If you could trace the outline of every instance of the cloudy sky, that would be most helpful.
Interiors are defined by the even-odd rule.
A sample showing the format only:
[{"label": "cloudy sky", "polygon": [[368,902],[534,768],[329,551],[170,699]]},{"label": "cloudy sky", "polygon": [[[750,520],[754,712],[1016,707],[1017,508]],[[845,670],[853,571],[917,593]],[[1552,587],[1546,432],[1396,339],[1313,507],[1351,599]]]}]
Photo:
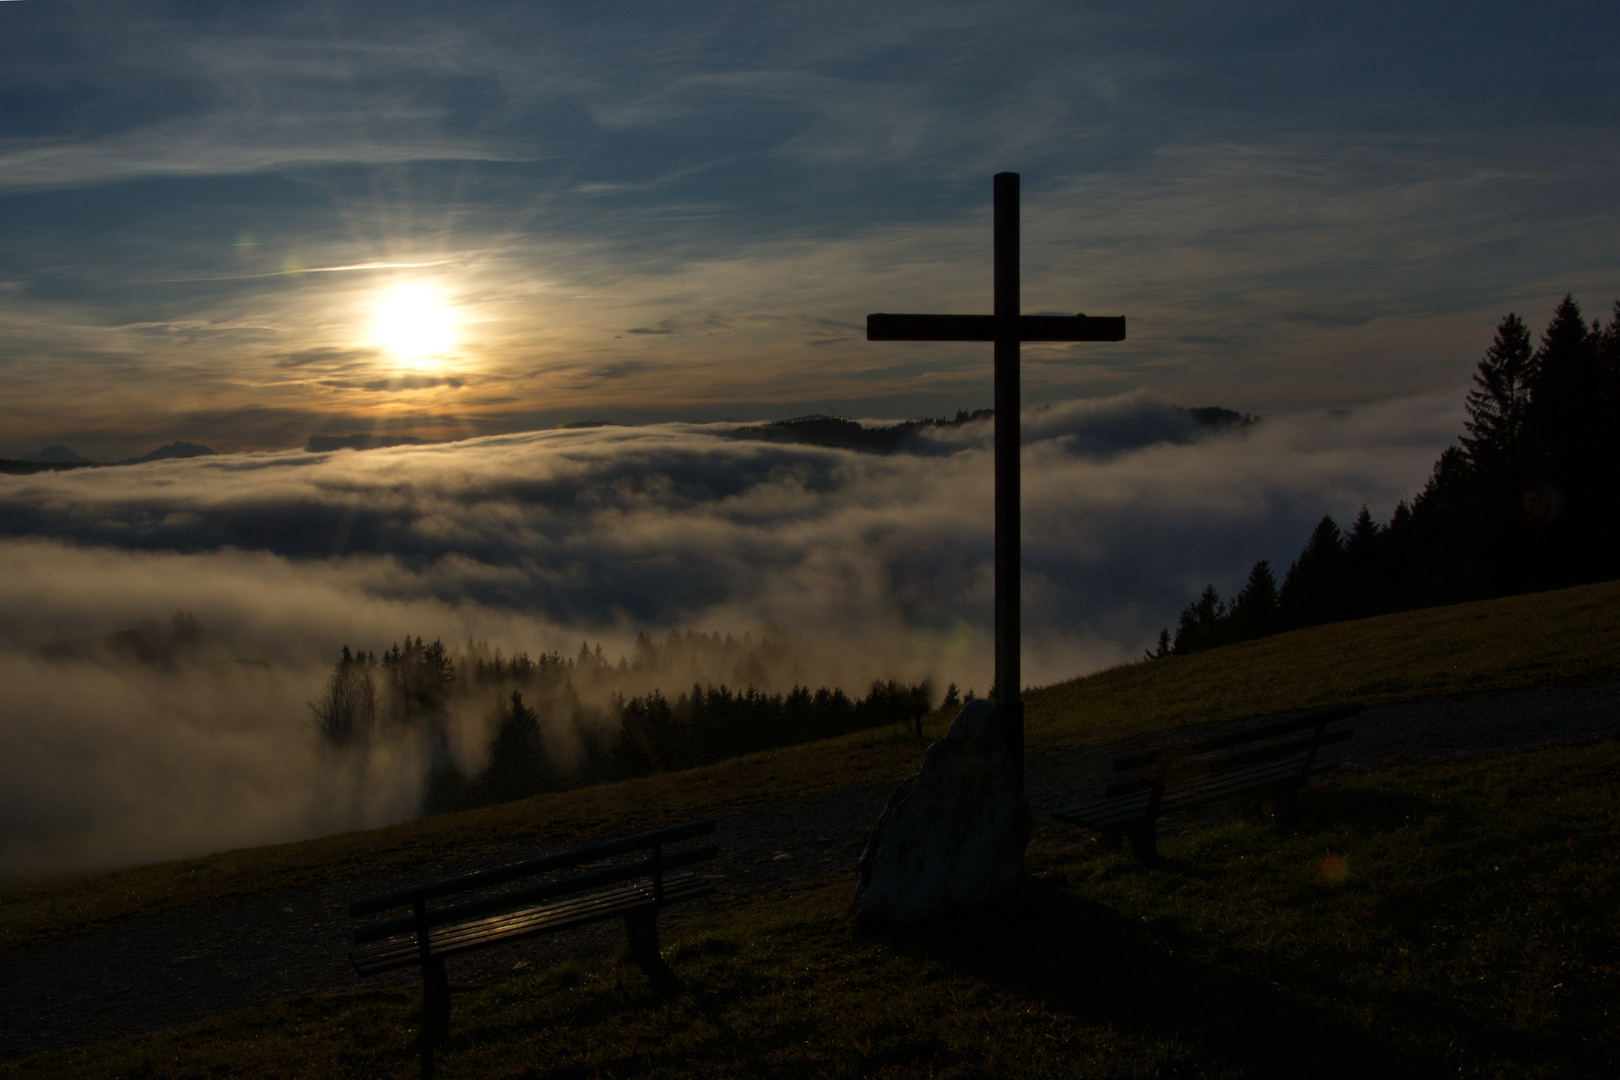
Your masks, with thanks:
[{"label": "cloudy sky", "polygon": [[1143,4],[1051,3],[583,4],[313,0],[118,4],[91,0],[9,0],[0,4],[0,343],[5,455],[61,442],[90,457],[124,457],[179,437],[224,451],[300,447],[312,433],[387,430],[444,438],[524,430],[585,417],[634,422],[831,413],[906,416],[989,404],[987,346],[867,344],[860,331],[868,311],[988,311],[990,175],[1012,169],[1024,175],[1025,310],[1127,315],[1126,344],[1026,348],[1028,402],[1155,390],[1168,400],[1269,414],[1463,386],[1496,321],[1511,308],[1539,325],[1566,290],[1599,312],[1620,292],[1615,191],[1620,95],[1610,49],[1620,18],[1612,4]]},{"label": "cloudy sky", "polygon": [[[848,685],[890,674],[984,688],[990,673],[990,464],[985,424],[938,432],[888,456],[727,438],[737,422],[819,413],[895,419],[990,405],[989,346],[865,342],[869,311],[989,311],[991,175],[1023,174],[1024,310],[1127,316],[1126,343],[1025,347],[1024,673],[1039,684],[1136,657],[1207,581],[1229,595],[1258,557],[1284,571],[1320,514],[1388,516],[1460,430],[1469,374],[1509,309],[1539,330],[1566,291],[1601,316],[1620,293],[1620,83],[1612,60],[1620,13],[1612,4],[681,3],[0,0],[0,457],[19,457],[55,443],[109,461],[180,439],[213,447],[219,457],[0,479],[0,819],[0,856],[29,873],[85,868],[396,820],[415,811],[420,772],[408,746],[356,773],[312,743],[307,712],[340,645],[381,650],[406,633],[539,651],[602,639],[613,656],[639,631],[784,629],[805,639],[805,679]],[[42,658],[39,646],[122,631],[181,609],[196,614],[212,651],[182,671]],[[459,441],[389,451],[305,453],[309,437],[363,431]],[[1174,406],[1219,405],[1266,417],[1247,429],[1203,432]],[[619,426],[557,430],[585,418]]]}]

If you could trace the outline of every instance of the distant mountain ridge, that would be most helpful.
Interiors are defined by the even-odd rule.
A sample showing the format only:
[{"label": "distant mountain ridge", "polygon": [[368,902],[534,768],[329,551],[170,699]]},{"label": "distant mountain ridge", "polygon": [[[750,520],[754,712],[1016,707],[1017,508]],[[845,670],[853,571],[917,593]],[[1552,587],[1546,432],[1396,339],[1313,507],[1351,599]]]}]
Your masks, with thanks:
[{"label": "distant mountain ridge", "polygon": [[[797,443],[889,453],[900,449],[910,437],[928,429],[952,428],[993,419],[994,409],[958,410],[953,417],[922,418],[885,426],[867,427],[852,419],[821,414],[809,414],[780,421],[737,427],[726,434],[731,438]],[[29,473],[110,464],[125,465],[217,455],[216,451],[206,446],[178,440],[138,457],[129,457],[113,462],[96,462],[59,443],[46,446],[39,453],[12,460],[0,460],[0,473]],[[438,445],[437,441],[413,435],[386,435],[358,433],[346,435],[311,435],[303,449],[309,453],[328,453],[346,449],[359,451],[402,446]],[[1174,408],[1208,431],[1257,423],[1259,418],[1220,407]],[[610,426],[608,421],[590,419],[558,424],[559,430]]]},{"label": "distant mountain ridge", "polygon": [[351,449],[357,451],[406,445],[431,445],[434,441],[415,436],[390,436],[359,433],[346,436],[311,436],[305,448],[306,452],[316,453],[331,452],[344,449]]},{"label": "distant mountain ridge", "polygon": [[121,465],[143,463],[171,459],[184,459],[201,456],[214,456],[217,452],[203,445],[177,441],[168,445],[161,447],[142,456],[123,459],[115,463]]},{"label": "distant mountain ridge", "polygon": [[[960,410],[952,417],[914,419],[892,425],[867,427],[852,419],[816,414],[737,428],[728,433],[730,438],[799,443],[885,453],[895,452],[912,436],[928,429],[956,428],[971,423],[988,422],[994,419],[994,409]],[[1221,407],[1187,407],[1171,406],[1174,410],[1187,416],[1203,429],[1216,430],[1259,423],[1258,417]]]},{"label": "distant mountain ridge", "polygon": [[903,441],[924,428],[956,426],[993,418],[993,409],[982,409],[974,411],[958,410],[954,418],[912,420],[889,426],[866,427],[852,419],[816,414],[735,429],[728,434],[730,438],[783,442],[792,442],[886,453],[895,451]]},{"label": "distant mountain ridge", "polygon": [[55,444],[44,447],[37,455],[26,455],[22,460],[30,462],[58,464],[91,464],[90,460],[83,457],[64,445]]},{"label": "distant mountain ridge", "polygon": [[130,465],[170,459],[185,459],[202,456],[213,456],[217,452],[206,446],[178,441],[156,449],[142,456],[126,458],[115,462],[99,462],[86,458],[64,445],[54,444],[45,447],[38,454],[26,455],[19,459],[0,459],[0,473],[25,475],[45,471],[57,471],[105,465]]}]

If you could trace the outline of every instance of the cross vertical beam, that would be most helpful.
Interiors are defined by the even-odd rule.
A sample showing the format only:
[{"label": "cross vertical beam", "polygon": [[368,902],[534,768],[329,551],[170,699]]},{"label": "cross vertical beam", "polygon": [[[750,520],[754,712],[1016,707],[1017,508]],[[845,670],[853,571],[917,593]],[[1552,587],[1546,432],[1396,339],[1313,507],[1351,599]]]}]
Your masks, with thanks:
[{"label": "cross vertical beam", "polygon": [[1021,486],[1020,473],[1021,439],[1020,335],[1021,295],[1020,266],[1020,175],[1011,171],[994,175],[993,218],[994,315],[996,332],[994,344],[994,513],[995,521],[994,590],[995,706],[1008,750],[1016,765],[1020,790],[1023,784],[1023,721],[1021,695]]},{"label": "cross vertical beam", "polygon": [[994,343],[995,560],[995,704],[1006,747],[1014,759],[1022,788],[1024,739],[1020,652],[1021,624],[1020,557],[1021,507],[1020,474],[1020,398],[1019,355],[1022,342],[1097,342],[1126,340],[1126,320],[1122,317],[1021,315],[1019,174],[1007,172],[994,176],[994,306],[992,315],[870,314],[867,318],[868,341],[988,341]]}]

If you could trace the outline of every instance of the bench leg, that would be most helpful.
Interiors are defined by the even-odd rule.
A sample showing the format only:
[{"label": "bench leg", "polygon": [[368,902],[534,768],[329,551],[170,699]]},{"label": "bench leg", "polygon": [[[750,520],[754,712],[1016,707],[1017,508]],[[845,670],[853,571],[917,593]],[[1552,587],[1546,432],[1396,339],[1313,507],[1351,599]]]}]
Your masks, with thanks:
[{"label": "bench leg", "polygon": [[625,926],[631,952],[634,959],[649,974],[666,970],[660,953],[656,923],[657,908],[647,907],[627,913],[624,917]]},{"label": "bench leg", "polygon": [[1134,855],[1142,861],[1151,861],[1157,858],[1156,837],[1156,821],[1150,821],[1142,825],[1135,827],[1126,834],[1130,842]]},{"label": "bench leg", "polygon": [[438,1029],[447,1024],[450,1014],[450,994],[443,958],[433,957],[423,964],[424,992],[423,1009],[425,1028]]},{"label": "bench leg", "polygon": [[1298,799],[1299,789],[1295,787],[1291,787],[1278,791],[1273,798],[1273,806],[1275,819],[1278,825],[1285,829],[1291,829],[1296,824],[1298,817]]}]

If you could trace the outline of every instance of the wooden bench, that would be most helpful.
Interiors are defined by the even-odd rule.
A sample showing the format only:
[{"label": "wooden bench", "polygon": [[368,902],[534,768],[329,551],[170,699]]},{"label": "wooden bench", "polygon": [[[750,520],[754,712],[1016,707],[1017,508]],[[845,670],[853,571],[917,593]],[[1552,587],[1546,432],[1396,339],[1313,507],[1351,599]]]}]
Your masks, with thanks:
[{"label": "wooden bench", "polygon": [[[406,909],[410,912],[353,927],[350,959],[361,977],[417,965],[423,969],[425,1015],[440,1019],[449,1017],[449,995],[443,958],[525,937],[622,917],[634,958],[650,973],[665,972],[657,942],[656,915],[665,906],[713,894],[716,888],[688,868],[717,854],[714,844],[666,852],[668,846],[715,833],[716,821],[707,819],[358,900],[349,906],[351,921]],[[595,867],[591,865],[645,852],[646,857]],[[583,868],[583,872],[537,881],[549,875]],[[455,903],[434,904],[455,897]]]},{"label": "wooden bench", "polygon": [[1353,729],[1329,727],[1361,712],[1361,704],[1351,703],[1320,709],[1283,720],[1182,745],[1124,755],[1113,762],[1114,772],[1136,772],[1135,776],[1108,786],[1102,799],[1055,812],[1059,819],[1094,829],[1110,840],[1128,838],[1139,857],[1150,858],[1156,854],[1157,819],[1167,813],[1252,794],[1270,794],[1275,798],[1279,820],[1288,821],[1295,813],[1297,791],[1314,776],[1331,768],[1318,763],[1319,749],[1351,738]]}]

